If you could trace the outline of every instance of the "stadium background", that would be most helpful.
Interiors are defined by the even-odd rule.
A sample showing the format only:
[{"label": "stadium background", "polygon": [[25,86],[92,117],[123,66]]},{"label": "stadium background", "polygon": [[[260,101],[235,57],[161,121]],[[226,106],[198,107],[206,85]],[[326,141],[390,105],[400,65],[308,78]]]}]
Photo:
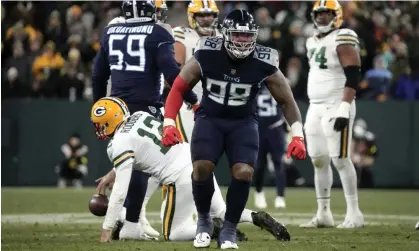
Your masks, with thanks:
[{"label": "stadium background", "polygon": [[[91,99],[90,77],[93,57],[99,48],[99,42],[103,28],[112,18],[119,15],[121,2],[63,2],[14,2],[2,2],[2,21],[1,25],[2,59],[2,186],[44,186],[55,185],[57,177],[54,168],[63,158],[60,148],[72,133],[78,133],[83,143],[89,147],[88,160],[89,173],[84,184],[93,185],[96,178],[104,174],[111,167],[105,152],[106,145],[96,139],[89,118]],[[361,39],[362,70],[365,76],[357,96],[357,115],[367,122],[369,130],[375,134],[379,153],[372,168],[376,187],[419,187],[419,101],[419,3],[388,1],[384,2],[342,2],[345,25],[355,30]],[[306,94],[307,71],[308,67],[304,47],[306,38],[314,32],[309,13],[313,2],[277,2],[269,1],[247,2],[234,2],[224,1],[218,3],[221,18],[232,8],[245,8],[252,12],[261,27],[258,42],[276,48],[281,54],[280,68],[290,80],[294,94],[304,115],[308,105]],[[168,23],[173,26],[187,25],[186,2],[169,1]],[[309,160],[296,163],[310,186],[313,182],[313,172]],[[228,184],[230,174],[223,159],[217,171],[217,177],[221,184]],[[373,70],[379,70],[384,78],[371,78]],[[337,176],[335,185],[339,185]]]}]

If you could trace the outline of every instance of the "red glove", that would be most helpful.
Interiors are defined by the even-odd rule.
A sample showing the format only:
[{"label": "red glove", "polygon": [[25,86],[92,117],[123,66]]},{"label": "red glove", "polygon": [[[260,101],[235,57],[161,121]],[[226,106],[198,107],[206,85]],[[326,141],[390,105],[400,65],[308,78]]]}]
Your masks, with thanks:
[{"label": "red glove", "polygon": [[171,146],[179,143],[183,143],[180,133],[176,127],[172,125],[166,125],[168,126],[164,126],[163,129],[162,137],[161,141],[164,146]]},{"label": "red glove", "polygon": [[198,104],[192,105],[192,109],[195,114],[196,111],[199,107],[199,102]]},{"label": "red glove", "polygon": [[287,158],[290,158],[291,156],[291,155],[295,158],[299,160],[304,160],[306,157],[306,150],[304,142],[304,138],[300,137],[293,137],[292,140],[288,146],[287,154]]}]

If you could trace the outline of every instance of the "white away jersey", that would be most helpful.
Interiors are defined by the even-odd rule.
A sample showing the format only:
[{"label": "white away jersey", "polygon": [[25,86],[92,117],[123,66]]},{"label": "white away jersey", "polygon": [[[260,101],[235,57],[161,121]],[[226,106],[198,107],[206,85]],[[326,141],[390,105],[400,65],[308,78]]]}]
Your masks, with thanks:
[{"label": "white away jersey", "polygon": [[179,144],[169,147],[164,147],[161,143],[162,122],[158,120],[151,115],[145,112],[140,111],[133,114],[123,126],[117,130],[112,141],[109,143],[107,151],[109,158],[115,168],[125,164],[133,163],[133,168],[140,171],[147,173],[155,177],[164,184],[169,184],[175,182],[181,172],[187,165],[191,165],[190,148],[189,144]]},{"label": "white away jersey", "polygon": [[[185,47],[186,54],[185,59],[185,63],[191,58],[192,58],[195,51],[198,46],[198,43],[201,37],[199,35],[195,29],[178,26],[173,29],[174,36],[175,38],[175,42],[179,42],[183,44]],[[193,89],[193,90],[197,95],[199,103],[202,99],[203,91],[201,82],[198,82]],[[216,28],[216,36],[221,36],[221,35]]]},{"label": "white away jersey", "polygon": [[339,100],[343,97],[343,91],[346,81],[346,77],[343,69],[340,63],[336,49],[340,44],[350,44],[355,46],[359,51],[359,43],[357,34],[353,31],[349,29],[339,29],[331,32],[324,37],[320,38],[313,36],[307,39],[306,43],[307,55],[310,67],[308,79],[308,95],[310,102],[317,103]]}]

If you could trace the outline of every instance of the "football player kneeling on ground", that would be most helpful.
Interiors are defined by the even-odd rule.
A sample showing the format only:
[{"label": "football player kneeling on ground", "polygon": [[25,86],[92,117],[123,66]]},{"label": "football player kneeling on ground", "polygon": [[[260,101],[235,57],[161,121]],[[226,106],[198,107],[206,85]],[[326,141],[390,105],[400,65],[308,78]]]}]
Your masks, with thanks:
[{"label": "football player kneeling on ground", "polygon": [[[121,99],[112,97],[106,97],[97,101],[92,108],[91,119],[96,129],[101,128],[100,133],[112,139],[108,146],[107,152],[110,159],[113,163],[114,169],[101,179],[98,189],[103,190],[106,186],[113,184],[112,192],[110,196],[108,208],[102,228],[100,242],[110,242],[112,235],[112,229],[116,226],[118,216],[123,208],[123,203],[127,194],[132,169],[138,169],[158,179],[166,188],[166,203],[164,215],[162,222],[164,240],[193,240],[196,235],[197,226],[192,220],[192,215],[194,211],[194,205],[191,180],[192,168],[189,144],[182,144],[166,147],[161,144],[162,123],[150,114],[140,111],[130,115],[127,107]],[[286,228],[265,212],[255,212],[245,209],[241,215],[240,222],[249,222],[268,231],[279,240],[289,240],[290,236]],[[211,203],[211,217],[214,221],[214,234],[216,235],[221,227],[226,208],[221,192],[214,177],[215,191]],[[120,237],[127,236],[131,239],[152,239],[144,233],[144,231],[139,224],[135,224],[126,221],[119,233]]]}]

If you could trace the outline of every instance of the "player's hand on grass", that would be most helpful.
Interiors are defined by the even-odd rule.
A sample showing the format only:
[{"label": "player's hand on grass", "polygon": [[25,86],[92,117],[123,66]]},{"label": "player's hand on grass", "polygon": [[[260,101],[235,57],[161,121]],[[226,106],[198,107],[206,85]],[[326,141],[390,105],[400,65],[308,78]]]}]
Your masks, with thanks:
[{"label": "player's hand on grass", "polygon": [[164,123],[162,137],[161,141],[164,146],[171,146],[179,143],[183,143],[180,132],[179,132],[173,119],[169,119],[165,118]]},{"label": "player's hand on grass", "polygon": [[105,195],[105,192],[106,188],[112,189],[113,185],[114,184],[116,175],[114,170],[112,170],[104,176],[94,181],[99,183],[96,188],[97,194],[101,194]]},{"label": "player's hand on grass", "polygon": [[292,156],[296,159],[300,160],[304,160],[306,157],[306,150],[304,142],[304,138],[300,137],[293,137],[292,140],[288,146],[287,154],[287,158],[289,158]]},{"label": "player's hand on grass", "polygon": [[112,232],[113,231],[109,230],[102,229],[100,240],[100,242],[104,243],[111,242],[111,236]]}]

